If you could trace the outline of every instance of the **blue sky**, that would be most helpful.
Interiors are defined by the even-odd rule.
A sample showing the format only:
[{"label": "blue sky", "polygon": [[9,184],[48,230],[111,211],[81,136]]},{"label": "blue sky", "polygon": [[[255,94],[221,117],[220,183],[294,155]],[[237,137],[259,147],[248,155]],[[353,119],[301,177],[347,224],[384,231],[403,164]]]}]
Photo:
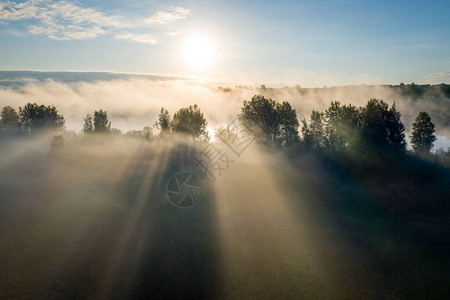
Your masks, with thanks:
[{"label": "blue sky", "polygon": [[[196,76],[210,80],[249,83],[297,84],[310,86],[412,82],[431,83],[450,82],[450,1],[442,1],[312,1],[140,1],[136,0],[86,1],[33,0],[23,1],[2,1],[0,3],[0,69],[55,70],[99,70],[167,75]],[[184,55],[186,40],[199,35],[206,38],[212,46],[214,57],[207,67],[198,68],[189,63]]]}]

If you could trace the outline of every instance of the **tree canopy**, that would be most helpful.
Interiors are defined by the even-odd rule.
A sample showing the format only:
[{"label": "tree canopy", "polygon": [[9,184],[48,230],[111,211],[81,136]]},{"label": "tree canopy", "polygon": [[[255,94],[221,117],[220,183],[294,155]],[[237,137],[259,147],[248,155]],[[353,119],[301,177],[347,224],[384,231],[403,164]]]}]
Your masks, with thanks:
[{"label": "tree canopy", "polygon": [[175,113],[171,122],[171,127],[174,132],[186,134],[198,139],[207,141],[210,138],[207,131],[207,122],[203,114],[200,109],[197,105],[191,106],[181,109]]},{"label": "tree canopy", "polygon": [[16,111],[15,109],[10,106],[5,106],[2,110],[0,118],[0,129],[3,131],[12,132],[10,131],[15,131],[18,129],[19,121],[19,116]]},{"label": "tree canopy", "polygon": [[406,142],[404,132],[404,126],[400,119],[401,115],[396,109],[395,102],[389,109],[389,105],[382,100],[372,99],[365,106],[358,108],[352,105],[341,105],[339,101],[331,102],[330,106],[322,113],[313,110],[309,125],[306,120],[302,120],[302,135],[304,145],[310,148],[319,149],[323,149],[329,152],[338,152],[346,150],[357,151],[361,151],[360,147],[365,148],[376,149],[383,148],[384,150],[403,151],[406,149]]},{"label": "tree canopy", "polygon": [[431,122],[431,118],[427,112],[420,112],[416,118],[413,124],[413,130],[411,136],[411,143],[413,148],[416,153],[421,154],[425,154],[429,153],[434,144],[436,140],[436,136],[434,135],[435,129],[435,125]]},{"label": "tree canopy", "polygon": [[155,127],[160,130],[160,136],[161,136],[171,131],[171,117],[167,109],[164,109],[162,106],[160,113],[158,117],[158,121],[155,123]]},{"label": "tree canopy", "polygon": [[288,102],[280,103],[260,95],[254,95],[250,101],[244,101],[239,118],[240,123],[245,131],[249,134],[253,135],[260,142],[267,144],[291,145],[298,141],[298,128],[299,124],[295,109],[294,110]]},{"label": "tree canopy", "polygon": [[371,142],[376,147],[380,147],[398,151],[402,151],[406,150],[405,129],[403,124],[400,119],[401,115],[396,109],[395,102],[390,109],[389,105],[382,100],[374,99],[370,99],[365,107],[362,107],[361,111],[362,115],[362,135],[366,142]]},{"label": "tree canopy", "polygon": [[318,149],[322,148],[323,144],[324,135],[323,114],[315,110],[313,110],[311,114],[310,121],[309,125],[305,119],[302,120],[302,125],[301,132],[303,137],[303,141],[306,147],[309,148]]},{"label": "tree canopy", "polygon": [[21,128],[23,132],[28,133],[32,133],[39,130],[46,129],[60,129],[64,128],[65,122],[64,117],[58,113],[58,111],[55,106],[51,106],[39,105],[35,103],[28,103],[23,107],[19,107],[19,123]]},{"label": "tree canopy", "polygon": [[101,110],[99,111],[95,111],[94,114],[93,125],[94,123],[94,132],[99,133],[109,133],[111,129],[111,123],[108,118],[108,115],[106,111]]},{"label": "tree canopy", "polygon": [[282,145],[291,146],[299,141],[299,135],[298,131],[299,123],[297,117],[296,111],[291,106],[288,102],[284,102],[280,103],[277,103],[275,110],[276,110],[277,114],[279,128],[278,133],[277,142]]},{"label": "tree canopy", "polygon": [[91,115],[89,114],[88,113],[84,119],[83,118],[84,122],[83,129],[84,133],[92,133],[94,130],[93,119]]},{"label": "tree canopy", "polygon": [[[298,130],[299,124],[296,112],[289,102],[279,102],[261,95],[254,95],[249,102],[244,99],[238,119],[242,129],[247,133],[255,136],[256,140],[266,145],[290,146],[298,144],[302,145],[306,148],[323,151],[329,154],[345,152],[359,154],[382,151],[404,152],[406,148],[405,129],[401,119],[401,114],[397,111],[395,103],[391,106],[382,100],[376,99],[370,99],[366,105],[359,107],[334,101],[322,112],[313,110],[308,121],[303,118],[300,137]],[[28,103],[17,112],[12,106],[6,106],[2,109],[0,117],[0,130],[4,132],[11,132],[15,130],[26,134],[33,133],[41,129],[63,129],[65,123],[64,118],[54,106],[39,105],[35,103]],[[171,118],[167,109],[162,107],[154,126],[159,129],[161,135],[171,132],[186,134],[200,140],[209,141],[206,118],[197,105],[193,105],[179,109]],[[414,122],[411,136],[411,143],[415,153],[420,154],[429,153],[436,140],[434,125],[428,113],[420,112]],[[84,118],[83,132],[88,133],[94,133],[123,134],[120,130],[112,128],[107,112],[103,110],[97,110],[93,115],[89,114]],[[127,132],[126,136],[142,137],[150,141],[154,138],[152,128],[147,126],[142,130],[132,130]],[[215,134],[226,132],[231,133],[230,128],[220,127]]]},{"label": "tree canopy", "polygon": [[83,129],[84,133],[111,133],[111,121],[109,121],[107,112],[102,110],[99,110],[94,112],[94,117],[93,117],[89,114],[82,120],[84,120],[84,124]]}]

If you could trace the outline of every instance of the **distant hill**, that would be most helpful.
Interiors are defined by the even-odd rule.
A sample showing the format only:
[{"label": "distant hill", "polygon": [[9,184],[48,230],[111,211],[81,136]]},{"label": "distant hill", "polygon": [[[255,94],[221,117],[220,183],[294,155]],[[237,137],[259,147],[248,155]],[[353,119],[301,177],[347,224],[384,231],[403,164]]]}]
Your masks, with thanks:
[{"label": "distant hill", "polygon": [[0,86],[16,87],[20,87],[32,82],[43,82],[51,80],[67,83],[86,82],[106,81],[115,80],[125,80],[139,78],[137,79],[160,80],[167,80],[182,79],[181,77],[163,76],[156,75],[136,74],[105,72],[84,72],[62,71],[10,71],[0,70]]}]

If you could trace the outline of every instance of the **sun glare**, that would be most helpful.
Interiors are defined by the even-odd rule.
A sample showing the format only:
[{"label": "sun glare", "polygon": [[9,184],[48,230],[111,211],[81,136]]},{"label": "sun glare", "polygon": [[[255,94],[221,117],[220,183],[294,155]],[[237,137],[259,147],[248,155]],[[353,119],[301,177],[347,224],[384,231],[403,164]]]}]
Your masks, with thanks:
[{"label": "sun glare", "polygon": [[215,134],[214,129],[210,128],[212,127],[207,127],[207,131],[209,136],[210,136],[210,140],[211,142],[215,142]]},{"label": "sun glare", "polygon": [[215,50],[211,41],[208,37],[199,35],[189,37],[186,42],[183,50],[186,62],[192,67],[200,69],[210,66],[213,62],[215,55]]}]

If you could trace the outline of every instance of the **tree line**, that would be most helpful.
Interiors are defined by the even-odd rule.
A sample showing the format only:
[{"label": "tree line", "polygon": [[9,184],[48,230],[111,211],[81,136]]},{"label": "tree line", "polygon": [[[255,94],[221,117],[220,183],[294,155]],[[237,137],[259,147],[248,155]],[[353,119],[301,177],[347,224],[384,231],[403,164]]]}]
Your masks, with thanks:
[{"label": "tree line", "polygon": [[24,106],[19,108],[19,113],[12,106],[5,106],[2,110],[0,120],[0,128],[3,133],[19,133],[30,134],[35,133],[41,130],[56,129],[60,129],[64,128],[65,122],[64,117],[58,113],[58,111],[53,105],[51,106],[39,105],[35,103],[28,103]]},{"label": "tree line", "polygon": [[[296,112],[288,102],[281,102],[259,95],[254,95],[250,101],[244,101],[238,118],[240,124],[246,134],[253,135],[258,143],[283,147],[290,147],[297,146],[309,150],[321,151],[331,155],[338,153],[353,153],[376,150],[401,153],[406,151],[405,129],[401,119],[401,114],[396,108],[395,103],[391,106],[382,100],[370,99],[365,106],[357,107],[350,104],[344,105],[337,101],[332,101],[329,107],[322,112],[313,110],[308,120],[301,120],[301,128]],[[47,106],[34,103],[28,103],[16,111],[12,106],[6,106],[1,110],[0,129],[3,134],[19,134],[30,135],[45,130],[64,130],[65,126],[64,118],[53,105]],[[191,105],[180,109],[171,116],[166,108],[161,108],[158,118],[153,127],[148,126],[141,130],[133,130],[126,133],[127,135],[143,137],[147,139],[153,139],[153,129],[159,130],[159,136],[165,136],[171,133],[181,133],[192,137],[198,140],[207,141],[211,138],[207,130],[207,120],[197,105]],[[429,154],[436,140],[434,125],[428,112],[420,112],[413,123],[413,128],[410,139],[413,150],[416,154],[425,155]],[[121,133],[119,129],[111,128],[111,122],[106,111],[100,110],[88,115],[84,118],[83,133],[88,134],[104,134]],[[220,127],[215,133],[228,129]]]},{"label": "tree line", "polygon": [[[280,103],[262,96],[255,96],[249,101],[244,101],[239,118],[241,124],[246,131],[254,135],[261,142],[267,144],[275,144],[284,146],[299,145],[307,149],[319,150],[327,153],[358,152],[374,149],[390,152],[402,152],[406,151],[405,127],[401,120],[401,114],[396,108],[395,103],[390,107],[385,101],[371,98],[364,107],[356,107],[350,104],[344,105],[337,101],[332,101],[329,107],[323,112],[312,110],[309,120],[301,119],[300,135],[298,131],[299,125],[295,109],[287,102]],[[410,138],[412,147],[417,154],[424,155],[428,154],[436,141],[435,127],[428,112],[420,112],[415,120]]]}]

